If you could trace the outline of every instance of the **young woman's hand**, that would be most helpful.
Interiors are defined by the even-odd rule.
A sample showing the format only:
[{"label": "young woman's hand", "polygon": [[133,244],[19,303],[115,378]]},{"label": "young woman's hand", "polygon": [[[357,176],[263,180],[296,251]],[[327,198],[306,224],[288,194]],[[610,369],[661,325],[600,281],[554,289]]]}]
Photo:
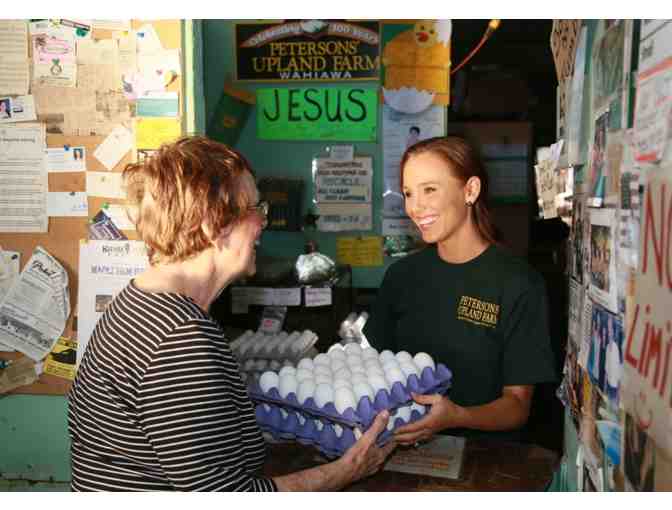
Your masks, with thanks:
[{"label": "young woman's hand", "polygon": [[427,415],[417,421],[399,428],[395,432],[394,437],[398,444],[407,445],[412,445],[422,441],[427,441],[440,431],[447,428],[453,428],[461,426],[459,421],[462,414],[462,408],[454,403],[449,399],[439,394],[422,395],[413,393],[412,396],[415,402],[422,405],[430,405],[431,407]]}]

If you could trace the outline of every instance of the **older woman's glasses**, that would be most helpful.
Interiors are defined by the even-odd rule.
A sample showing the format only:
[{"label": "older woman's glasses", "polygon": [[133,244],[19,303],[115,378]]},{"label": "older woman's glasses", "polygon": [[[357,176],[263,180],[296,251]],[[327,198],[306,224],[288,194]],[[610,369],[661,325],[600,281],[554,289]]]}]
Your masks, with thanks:
[{"label": "older woman's glasses", "polygon": [[264,221],[264,225],[266,225],[268,220],[268,215],[270,206],[267,201],[261,201],[255,205],[248,208],[249,210],[254,211],[261,216]]}]

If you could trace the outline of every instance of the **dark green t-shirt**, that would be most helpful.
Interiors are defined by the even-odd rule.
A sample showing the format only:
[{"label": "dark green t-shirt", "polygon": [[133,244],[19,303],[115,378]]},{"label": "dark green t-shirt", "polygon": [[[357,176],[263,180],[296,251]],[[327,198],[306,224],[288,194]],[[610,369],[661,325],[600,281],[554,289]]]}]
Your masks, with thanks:
[{"label": "dark green t-shirt", "polygon": [[[488,403],[500,397],[504,385],[529,385],[557,380],[548,330],[546,293],[543,278],[522,258],[509,254],[493,245],[471,261],[460,264],[447,263],[440,258],[435,244],[419,252],[411,255],[390,266],[386,273],[370,318],[363,330],[367,338],[377,349],[405,350],[411,353],[427,352],[439,363],[445,364],[453,373],[452,385],[448,395],[457,405],[470,406]],[[445,433],[518,440],[518,432],[483,432],[452,429]]]}]

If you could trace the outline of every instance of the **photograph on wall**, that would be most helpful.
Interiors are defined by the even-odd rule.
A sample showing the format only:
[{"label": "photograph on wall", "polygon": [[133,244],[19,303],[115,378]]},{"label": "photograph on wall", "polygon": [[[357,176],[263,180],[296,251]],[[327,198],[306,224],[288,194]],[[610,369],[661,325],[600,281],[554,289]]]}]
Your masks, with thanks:
[{"label": "photograph on wall", "polygon": [[625,413],[625,421],[623,445],[623,469],[625,477],[625,487],[626,491],[649,492],[654,490],[655,470],[656,457],[655,452],[655,445],[652,440],[642,428],[638,420],[628,413]]},{"label": "photograph on wall", "polygon": [[566,139],[568,164],[572,165],[585,163],[585,154],[582,154],[581,147],[581,142],[583,138],[583,95],[585,71],[585,63],[587,32],[587,26],[582,26],[580,32],[576,52],[574,69],[571,82],[570,95],[571,99],[569,105],[566,120]]},{"label": "photograph on wall", "polygon": [[593,141],[590,160],[590,186],[589,191],[590,195],[588,205],[592,207],[601,207],[603,203],[605,192],[606,171],[605,167],[606,163],[606,150],[607,130],[609,119],[609,110],[599,114],[595,121]]},{"label": "photograph on wall", "polygon": [[605,33],[594,46],[592,74],[593,78],[593,105],[595,109],[599,109],[606,105],[611,97],[623,87],[624,83],[624,72],[623,74],[626,41],[625,43],[626,25],[625,20],[614,20],[614,23],[608,26],[605,22]]},{"label": "photograph on wall", "polygon": [[602,466],[604,454],[597,429],[598,411],[601,404],[601,395],[597,387],[591,381],[590,377],[583,377],[582,393],[579,438],[584,448],[584,459],[594,470]]},{"label": "photograph on wall", "polygon": [[616,225],[616,209],[590,209],[590,243],[589,250],[590,254],[589,289],[591,297],[598,303],[614,313],[618,313],[617,295],[615,243]]},{"label": "photograph on wall", "polygon": [[570,276],[580,284],[583,284],[584,278],[584,261],[586,257],[586,247],[584,244],[585,232],[589,230],[589,220],[586,205],[585,194],[575,194],[573,198],[572,219],[569,271]]},{"label": "photograph on wall", "polygon": [[578,432],[581,407],[581,402],[579,397],[581,394],[581,384],[582,370],[578,364],[578,350],[571,342],[567,347],[567,352],[563,369],[563,379],[561,385],[559,386],[556,394],[567,410]]},{"label": "photograph on wall", "polygon": [[591,345],[588,357],[587,369],[592,381],[608,399],[608,403],[616,410],[619,404],[619,391],[622,372],[622,360],[623,328],[618,316],[609,312],[599,305],[594,305],[592,309],[591,332]]}]

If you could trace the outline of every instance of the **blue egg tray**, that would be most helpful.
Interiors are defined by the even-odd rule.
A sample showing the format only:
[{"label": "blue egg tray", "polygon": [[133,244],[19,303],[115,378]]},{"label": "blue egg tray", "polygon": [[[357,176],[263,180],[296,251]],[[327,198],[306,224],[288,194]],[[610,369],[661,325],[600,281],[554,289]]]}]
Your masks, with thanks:
[{"label": "blue egg tray", "polygon": [[385,410],[392,412],[399,407],[412,402],[411,392],[419,394],[444,393],[450,388],[452,373],[444,364],[438,364],[435,371],[430,367],[425,367],[419,379],[414,373],[408,377],[405,385],[400,382],[394,383],[389,392],[383,388],[376,393],[373,403],[368,396],[361,397],[355,408],[347,408],[342,414],[337,411],[333,402],[328,403],[322,407],[317,406],[313,398],[308,398],[303,405],[299,403],[295,393],[289,393],[285,399],[281,397],[277,388],[272,388],[266,393],[262,391],[257,381],[252,382],[248,388],[250,398],[257,403],[264,403],[279,406],[288,411],[292,410],[300,413],[307,417],[320,419],[325,425],[333,423],[348,427],[355,427],[367,429],[380,411]]},{"label": "blue egg tray", "polygon": [[[341,426],[343,431],[339,438],[336,433],[333,423],[324,423],[323,429],[319,431],[314,420],[307,417],[302,425],[297,411],[287,410],[277,404],[259,404],[255,407],[256,419],[261,429],[269,433],[276,439],[295,440],[304,445],[312,445],[327,457],[332,458],[341,456],[356,442],[355,431],[357,427]],[[409,423],[419,420],[423,415],[416,410],[412,410],[408,423],[399,417],[390,417],[394,424],[391,430],[385,429],[378,437],[376,441],[378,446],[382,446],[390,440],[395,429]],[[281,410],[285,410],[287,416],[283,417]],[[365,426],[364,431],[369,428]]]}]

